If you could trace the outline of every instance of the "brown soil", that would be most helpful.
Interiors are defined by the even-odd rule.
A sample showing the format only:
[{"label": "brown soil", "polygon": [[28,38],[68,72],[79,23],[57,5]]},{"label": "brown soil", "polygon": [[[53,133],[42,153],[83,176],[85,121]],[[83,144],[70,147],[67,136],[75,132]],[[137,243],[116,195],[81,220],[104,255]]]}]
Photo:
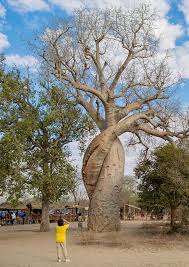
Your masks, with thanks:
[{"label": "brown soil", "polygon": [[168,229],[163,225],[139,222],[124,222],[121,232],[115,233],[95,234],[84,231],[82,234],[77,231],[75,222],[72,224],[68,233],[67,241],[67,245],[71,260],[71,263],[56,263],[56,249],[54,239],[54,231],[55,225],[51,223],[51,231],[48,233],[39,233],[39,225],[24,225],[1,227],[0,230],[0,267],[54,267],[58,266],[81,267],[169,267],[189,267],[189,237],[180,235],[168,235],[164,232]]}]

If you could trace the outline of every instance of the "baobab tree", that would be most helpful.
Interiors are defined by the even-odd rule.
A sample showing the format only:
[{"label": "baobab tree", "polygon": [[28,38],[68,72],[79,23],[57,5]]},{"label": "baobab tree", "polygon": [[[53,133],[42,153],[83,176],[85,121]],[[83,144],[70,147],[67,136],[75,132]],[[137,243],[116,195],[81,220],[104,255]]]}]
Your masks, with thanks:
[{"label": "baobab tree", "polygon": [[42,42],[40,53],[43,63],[43,67],[46,65],[59,82],[64,84],[74,100],[83,107],[92,118],[99,129],[99,133],[89,145],[84,155],[82,173],[85,186],[90,200],[88,228],[97,231],[116,230],[120,228],[119,211],[120,192],[122,188],[125,159],[125,152],[118,137],[127,131],[137,138],[139,142],[143,142],[142,135],[155,136],[167,140],[174,136],[181,137],[184,133],[175,131],[170,123],[173,109],[169,103],[170,91],[177,79],[168,68],[168,57],[160,55],[158,51],[158,40],[155,35],[155,26],[156,16],[146,4],[134,9],[116,10],[81,9],[74,12],[72,17],[66,21],[61,22],[55,27],[47,29],[41,38]]}]

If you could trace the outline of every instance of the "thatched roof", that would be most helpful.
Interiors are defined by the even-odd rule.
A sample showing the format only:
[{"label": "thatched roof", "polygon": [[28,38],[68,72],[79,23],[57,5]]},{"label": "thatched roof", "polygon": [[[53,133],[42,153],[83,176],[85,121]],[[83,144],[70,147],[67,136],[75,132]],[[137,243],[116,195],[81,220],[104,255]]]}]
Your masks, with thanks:
[{"label": "thatched roof", "polygon": [[[31,203],[33,209],[40,209],[42,208],[42,204],[40,200],[33,200],[31,201],[30,200],[23,202],[19,202],[18,204],[14,205],[10,203],[7,202],[0,204],[0,209],[24,210],[28,208],[27,207],[26,205],[29,203]],[[60,210],[66,208],[84,208],[88,206],[84,205],[75,205],[71,203],[67,203],[57,202],[58,203],[54,203],[50,204],[50,209],[53,210]]]},{"label": "thatched roof", "polygon": [[5,202],[5,203],[0,204],[0,209],[11,209],[15,210],[13,209],[18,210],[16,209],[20,210],[28,208],[24,205],[26,204],[21,203],[16,204],[18,205],[14,205],[10,203]]}]

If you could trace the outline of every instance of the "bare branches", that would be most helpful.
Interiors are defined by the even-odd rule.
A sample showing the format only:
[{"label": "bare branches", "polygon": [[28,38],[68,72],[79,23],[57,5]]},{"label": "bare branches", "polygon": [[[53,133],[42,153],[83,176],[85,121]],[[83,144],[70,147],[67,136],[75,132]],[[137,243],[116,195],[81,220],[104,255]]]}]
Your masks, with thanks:
[{"label": "bare branches", "polygon": [[78,99],[78,103],[82,105],[90,115],[95,122],[101,131],[102,130],[103,130],[105,126],[105,122],[104,119],[103,119],[98,111],[98,108],[97,110],[93,107],[92,103],[87,103],[84,98],[80,96]]},{"label": "bare branches", "polygon": [[[154,32],[154,24],[156,20],[156,14],[145,4],[133,9],[119,10],[115,10],[82,9],[75,12],[73,20],[65,23],[57,29],[48,31],[44,38],[45,46],[43,58],[49,65],[50,70],[57,79],[66,85],[78,103],[80,103],[93,119],[96,123],[101,131],[109,127],[115,127],[115,133],[119,135],[125,132],[133,132],[138,138],[141,143],[139,131],[166,139],[173,136],[181,137],[181,133],[179,134],[172,129],[174,113],[171,112],[171,107],[167,104],[171,94],[170,92],[173,86],[178,83],[179,79],[169,68],[169,59],[168,55],[161,55],[158,51],[158,41],[155,37]],[[183,136],[187,133],[183,131]]]},{"label": "bare branches", "polygon": [[66,81],[74,88],[85,92],[94,94],[96,96],[104,103],[106,102],[106,100],[102,94],[103,93],[101,93],[95,89],[91,87],[86,84],[83,84],[77,81],[75,81],[70,78],[63,72],[59,66],[55,66],[56,74],[59,79],[59,80],[64,81]]},{"label": "bare branches", "polygon": [[86,57],[88,57],[92,59],[92,61],[96,67],[96,69],[98,76],[101,88],[103,93],[105,93],[106,81],[104,75],[104,68],[105,64],[103,67],[100,61],[100,43],[103,39],[103,37],[101,37],[101,39],[95,41],[96,49],[95,55],[91,52],[89,48],[87,47],[80,41],[83,46],[83,50]]},{"label": "bare branches", "polygon": [[130,113],[136,110],[141,109],[143,105],[150,103],[152,101],[159,99],[167,99],[167,97],[165,96],[160,96],[160,93],[157,93],[157,94],[150,96],[149,96],[145,98],[132,103],[128,105],[124,108],[121,110],[120,111],[120,118],[122,118],[129,114]]},{"label": "bare branches", "polygon": [[142,5],[137,8],[125,10],[117,10],[115,17],[115,23],[113,29],[114,35],[117,40],[121,43],[123,48],[129,51],[132,51],[135,57],[137,56],[144,57],[150,57],[154,51],[157,46],[156,43],[156,39],[154,36],[154,23],[156,19],[156,14],[150,11],[149,5]]},{"label": "bare branches", "polygon": [[187,121],[186,124],[186,128],[179,131],[177,128],[177,131],[173,131],[171,128],[166,130],[163,130],[157,125],[152,121],[150,120],[148,120],[148,123],[141,123],[136,126],[136,130],[138,131],[142,131],[148,135],[159,137],[167,141],[172,142],[173,142],[173,139],[171,138],[175,137],[180,138],[180,139],[185,138],[189,136],[189,126]]},{"label": "bare branches", "polygon": [[147,144],[143,139],[144,139],[139,132],[134,132],[133,135],[128,144],[130,146],[142,145],[144,148],[143,154],[145,158],[147,157],[149,149],[150,149],[149,145],[149,141]]},{"label": "bare branches", "polygon": [[124,62],[119,68],[115,76],[115,78],[114,78],[112,83],[109,88],[110,90],[114,90],[122,74],[126,68],[132,58],[132,54],[130,51],[127,56],[127,57]]},{"label": "bare branches", "polygon": [[[105,99],[110,95],[114,98],[114,94],[108,92],[113,91],[118,86],[122,75],[126,69],[132,58],[137,58],[137,53],[140,53],[141,48],[137,43],[138,33],[140,37],[145,30],[149,31],[151,28],[147,29],[147,22],[149,18],[148,10],[143,7],[142,9],[136,9],[135,11],[107,10],[90,10],[86,9],[76,11],[74,21],[71,23],[63,24],[62,29],[52,30],[48,29],[43,38],[43,39],[48,45],[43,57],[46,62],[54,62],[54,68],[58,78],[67,81],[77,90],[83,90],[94,94],[105,104]],[[127,31],[127,37],[132,39],[130,48],[126,53],[124,44],[122,51],[120,51],[125,59],[123,63],[118,65],[118,68],[112,68],[112,64],[109,57],[112,53],[112,59],[115,58],[114,54],[119,47],[120,36],[125,34]],[[98,73],[98,80],[97,87],[95,87],[92,79],[93,73]],[[81,84],[88,83],[88,87],[86,91]],[[128,20],[128,24],[122,24],[125,17]],[[138,26],[134,30],[134,20]],[[89,78],[90,80],[90,86],[93,90],[89,89]],[[140,49],[135,51],[136,46],[140,48]],[[140,14],[141,19],[137,19]],[[107,82],[109,85],[109,90],[107,87]],[[100,91],[104,96],[100,95]],[[118,18],[121,21],[118,23]]]},{"label": "bare branches", "polygon": [[149,121],[151,117],[154,117],[155,115],[153,110],[146,110],[148,111],[141,112],[131,115],[130,116],[125,118],[118,123],[115,129],[115,131],[118,136],[124,133],[125,132],[134,132],[136,128],[137,122],[141,121],[139,120],[148,121]]},{"label": "bare branches", "polygon": [[149,135],[151,135],[162,138],[163,139],[167,140],[167,136],[172,137],[175,135],[170,131],[162,131],[158,129],[154,128],[156,127],[151,127],[154,126],[147,123],[141,123],[141,124],[137,126],[137,130],[140,130],[148,134]]}]

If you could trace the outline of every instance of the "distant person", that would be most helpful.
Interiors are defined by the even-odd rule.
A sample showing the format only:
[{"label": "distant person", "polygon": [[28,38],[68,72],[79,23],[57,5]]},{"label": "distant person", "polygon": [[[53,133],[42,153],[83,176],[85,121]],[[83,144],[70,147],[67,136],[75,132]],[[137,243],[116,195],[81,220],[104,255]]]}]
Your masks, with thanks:
[{"label": "distant person", "polygon": [[82,231],[83,229],[83,221],[84,221],[81,213],[79,213],[78,220],[78,229]]},{"label": "distant person", "polygon": [[70,260],[68,256],[66,244],[66,232],[69,227],[69,222],[67,220],[63,219],[60,218],[58,221],[58,225],[56,227],[56,237],[57,255],[57,261],[60,262],[61,262],[61,249],[62,251],[62,252],[64,259],[65,262],[69,262]]},{"label": "distant person", "polygon": [[131,220],[131,212],[129,210],[128,215],[128,220]]},{"label": "distant person", "polygon": [[1,216],[2,218],[2,225],[5,225],[6,223],[6,212],[3,211]]},{"label": "distant person", "polygon": [[11,222],[13,226],[16,222],[16,214],[13,212],[11,215]]},{"label": "distant person", "polygon": [[141,213],[141,218],[144,219],[144,215],[145,217],[143,210]]},{"label": "distant person", "polygon": [[27,214],[23,211],[21,215],[22,219],[22,224],[25,224],[26,215]]},{"label": "distant person", "polygon": [[3,212],[0,211],[0,226],[4,225],[3,224]]}]

